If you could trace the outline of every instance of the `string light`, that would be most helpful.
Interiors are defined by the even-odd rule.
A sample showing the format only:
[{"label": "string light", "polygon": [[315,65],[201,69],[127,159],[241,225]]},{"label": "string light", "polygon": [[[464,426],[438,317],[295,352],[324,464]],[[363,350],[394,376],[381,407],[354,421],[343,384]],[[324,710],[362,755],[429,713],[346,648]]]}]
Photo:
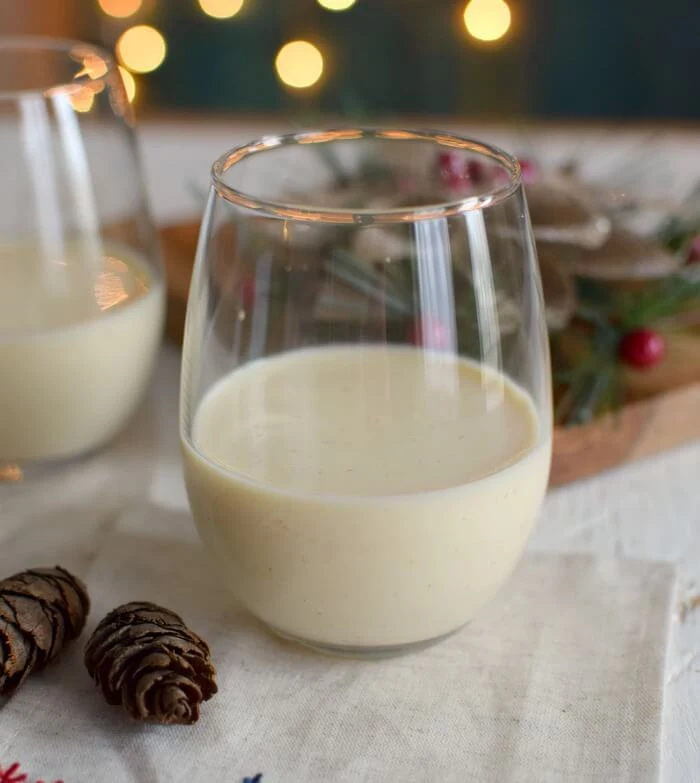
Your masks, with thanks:
[{"label": "string light", "polygon": [[469,0],[464,11],[464,23],[469,34],[475,39],[489,42],[498,40],[506,34],[511,24],[511,11],[505,0]]},{"label": "string light", "polygon": [[82,58],[82,63],[83,67],[79,72],[75,74],[74,78],[77,79],[84,76],[94,80],[106,75],[108,70],[108,66],[104,58],[96,54],[87,52]]},{"label": "string light", "polygon": [[218,19],[223,19],[232,18],[240,12],[244,5],[245,0],[198,0],[201,10],[210,17]]},{"label": "string light", "polygon": [[144,0],[98,0],[99,5],[103,12],[108,15],[117,18],[127,18],[137,13],[141,8]]},{"label": "string light", "polygon": [[87,86],[83,86],[71,92],[69,98],[70,103],[75,111],[81,113],[86,113],[90,111],[94,103],[95,92]]},{"label": "string light", "polygon": [[323,57],[318,48],[308,41],[296,40],[286,44],[279,50],[275,62],[276,71],[280,79],[285,85],[297,89],[304,89],[312,86],[319,80],[323,72],[324,66]]},{"label": "string light", "polygon": [[326,10],[335,11],[342,11],[347,10],[355,4],[356,0],[317,0],[318,4]]},{"label": "string light", "polygon": [[148,73],[158,68],[166,57],[167,49],[165,39],[159,31],[149,25],[137,25],[126,30],[117,41],[116,48],[117,54],[122,64],[127,67],[130,71],[138,73]]},{"label": "string light", "polygon": [[119,71],[123,82],[128,101],[132,104],[135,99],[137,89],[135,77],[125,68],[121,66],[118,66]]}]

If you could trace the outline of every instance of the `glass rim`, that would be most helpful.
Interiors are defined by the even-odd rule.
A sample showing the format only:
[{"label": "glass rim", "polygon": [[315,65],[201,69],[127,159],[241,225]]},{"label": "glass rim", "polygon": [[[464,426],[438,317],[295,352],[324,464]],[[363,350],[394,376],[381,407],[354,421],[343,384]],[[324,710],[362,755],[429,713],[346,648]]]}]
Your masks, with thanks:
[{"label": "glass rim", "polygon": [[94,55],[102,60],[105,68],[99,75],[91,75],[88,71],[80,72],[70,81],[58,81],[43,87],[11,89],[0,89],[0,101],[16,100],[25,96],[41,96],[48,97],[59,94],[70,94],[83,87],[102,83],[105,78],[116,71],[116,63],[109,51],[99,46],[81,40],[37,35],[1,35],[0,40],[0,55],[15,50],[28,53],[49,52],[64,54],[67,58],[74,54]]},{"label": "glass rim", "polygon": [[[522,185],[520,164],[516,157],[496,146],[466,136],[437,130],[357,127],[348,129],[308,130],[266,136],[230,149],[216,160],[211,169],[211,183],[217,194],[230,203],[255,212],[262,216],[300,221],[340,224],[385,223],[406,223],[450,217],[468,212],[486,209],[512,196]],[[223,178],[227,171],[246,158],[272,150],[294,145],[324,143],[360,139],[370,139],[395,142],[416,141],[432,143],[446,149],[464,150],[484,156],[499,164],[508,175],[507,181],[487,191],[475,195],[418,206],[383,208],[356,208],[350,209],[303,205],[257,198],[227,184]]]}]

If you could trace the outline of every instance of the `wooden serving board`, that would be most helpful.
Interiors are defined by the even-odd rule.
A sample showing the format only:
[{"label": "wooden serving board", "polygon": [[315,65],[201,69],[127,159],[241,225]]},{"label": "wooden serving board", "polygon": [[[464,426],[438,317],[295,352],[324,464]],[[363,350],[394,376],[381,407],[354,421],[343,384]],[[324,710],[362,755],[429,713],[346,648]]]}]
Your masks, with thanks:
[{"label": "wooden serving board", "polygon": [[164,227],[159,230],[162,257],[166,269],[167,283],[167,301],[166,334],[171,341],[181,345],[183,338],[187,301],[199,230],[199,221],[191,221]]},{"label": "wooden serving board", "polygon": [[[603,417],[585,426],[555,429],[550,486],[557,487],[601,472],[608,469],[670,449],[700,437],[700,383],[691,383],[625,406],[617,413]],[[200,223],[189,221],[163,228],[159,231],[163,256],[168,278],[168,310],[166,328],[168,338],[179,345],[182,340],[188,291]]]},{"label": "wooden serving board", "polygon": [[594,422],[584,426],[568,428],[555,428],[552,467],[549,485],[555,487],[596,474],[608,469],[670,449],[700,437],[700,383],[693,383],[654,397],[626,405],[617,413],[602,417]]}]

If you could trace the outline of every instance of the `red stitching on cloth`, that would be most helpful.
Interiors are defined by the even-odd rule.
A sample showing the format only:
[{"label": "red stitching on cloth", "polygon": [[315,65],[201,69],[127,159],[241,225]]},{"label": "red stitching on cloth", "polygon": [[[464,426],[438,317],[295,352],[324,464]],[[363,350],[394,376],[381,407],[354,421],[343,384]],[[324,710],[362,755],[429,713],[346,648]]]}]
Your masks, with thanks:
[{"label": "red stitching on cloth", "polygon": [[[13,762],[6,770],[0,765],[0,783],[29,783],[27,773],[21,771],[19,762]],[[36,783],[44,783],[44,780],[37,780]],[[60,779],[53,783],[64,783]]]},{"label": "red stitching on cloth", "polygon": [[27,779],[27,775],[24,773],[20,774],[16,774],[19,770],[19,765],[16,761],[10,767],[3,771],[2,767],[0,767],[0,783],[24,783]]}]

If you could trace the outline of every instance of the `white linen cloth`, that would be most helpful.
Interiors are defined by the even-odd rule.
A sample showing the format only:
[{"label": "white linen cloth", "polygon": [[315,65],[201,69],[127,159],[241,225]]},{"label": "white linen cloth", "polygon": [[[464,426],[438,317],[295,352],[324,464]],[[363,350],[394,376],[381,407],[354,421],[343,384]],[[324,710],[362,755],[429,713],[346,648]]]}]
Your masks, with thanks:
[{"label": "white linen cloth", "polygon": [[[173,388],[163,386],[122,439],[105,453],[15,488],[0,487],[0,577],[33,565],[62,564],[87,581],[94,604],[85,635],[45,672],[32,677],[14,698],[0,707],[0,769],[18,761],[30,781],[81,783],[237,783],[263,772],[262,783],[594,783],[657,782],[664,670],[675,573],[671,565],[628,560],[605,560],[585,555],[529,554],[503,592],[461,633],[427,651],[387,661],[359,662],[325,658],[272,638],[233,604],[216,584],[188,513],[177,459]],[[195,727],[162,727],[133,724],[123,712],[104,703],[81,664],[86,637],[105,613],[118,604],[133,599],[153,600],[174,609],[210,643],[221,692],[203,706],[201,719]]]}]

